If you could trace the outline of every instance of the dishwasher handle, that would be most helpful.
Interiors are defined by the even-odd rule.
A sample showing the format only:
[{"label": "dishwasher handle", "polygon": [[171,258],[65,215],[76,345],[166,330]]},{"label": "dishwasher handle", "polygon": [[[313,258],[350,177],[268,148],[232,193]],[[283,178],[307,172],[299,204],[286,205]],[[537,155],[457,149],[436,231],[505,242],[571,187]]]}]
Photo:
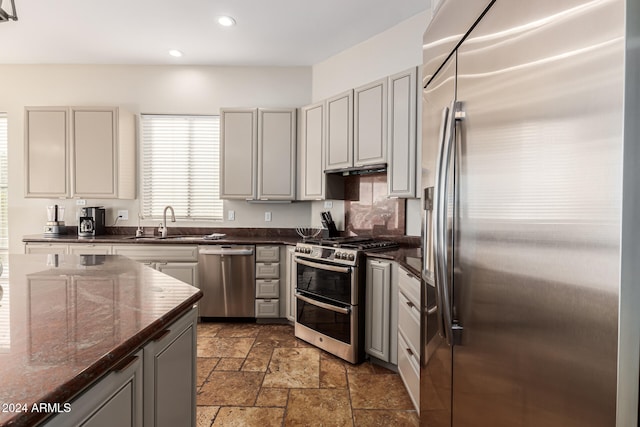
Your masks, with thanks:
[{"label": "dishwasher handle", "polygon": [[203,248],[199,249],[199,254],[204,255],[253,255],[254,251],[253,248],[239,248],[221,247],[219,248]]}]

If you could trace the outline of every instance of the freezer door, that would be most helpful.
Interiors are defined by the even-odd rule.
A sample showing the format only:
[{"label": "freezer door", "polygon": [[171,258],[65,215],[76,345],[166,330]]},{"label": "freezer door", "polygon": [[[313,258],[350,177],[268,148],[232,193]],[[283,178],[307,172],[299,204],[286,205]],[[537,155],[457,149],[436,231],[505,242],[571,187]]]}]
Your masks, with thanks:
[{"label": "freezer door", "polygon": [[455,268],[454,320],[464,327],[462,341],[453,350],[453,427],[584,427],[616,426],[616,375],[621,186],[624,26],[623,1],[510,0],[496,2],[458,50],[457,98],[464,106],[465,118],[460,125],[458,204],[455,248],[458,256]]},{"label": "freezer door", "polygon": [[[442,212],[440,203],[442,202],[441,186],[444,173],[442,160],[445,141],[448,136],[452,103],[455,99],[455,79],[456,63],[454,54],[445,64],[441,70],[422,93],[423,148],[422,153],[422,183],[427,188],[433,188],[434,202],[431,215],[427,215],[427,211],[423,209],[423,255],[433,258],[424,260],[424,266],[432,266],[431,271],[425,271],[423,275],[422,296],[421,345],[420,404],[421,426],[451,426],[451,373],[452,362],[451,347],[448,343],[444,317],[445,312],[450,313],[450,306],[444,306],[442,293],[435,290],[444,287],[443,279],[447,269],[438,258],[443,255],[443,234],[438,234],[442,227],[448,228],[446,218],[441,217]],[[423,197],[428,193],[423,190]],[[452,243],[449,237],[448,246]]]}]

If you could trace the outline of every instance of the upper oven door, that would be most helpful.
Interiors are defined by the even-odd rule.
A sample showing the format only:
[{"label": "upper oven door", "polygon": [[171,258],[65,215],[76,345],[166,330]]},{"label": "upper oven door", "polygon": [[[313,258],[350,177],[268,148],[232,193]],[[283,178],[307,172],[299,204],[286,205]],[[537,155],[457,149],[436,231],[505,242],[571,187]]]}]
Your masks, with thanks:
[{"label": "upper oven door", "polygon": [[349,267],[332,264],[319,261],[296,257],[297,271],[296,288],[299,292],[317,295],[338,302],[351,305],[358,305],[357,269],[354,267]]}]

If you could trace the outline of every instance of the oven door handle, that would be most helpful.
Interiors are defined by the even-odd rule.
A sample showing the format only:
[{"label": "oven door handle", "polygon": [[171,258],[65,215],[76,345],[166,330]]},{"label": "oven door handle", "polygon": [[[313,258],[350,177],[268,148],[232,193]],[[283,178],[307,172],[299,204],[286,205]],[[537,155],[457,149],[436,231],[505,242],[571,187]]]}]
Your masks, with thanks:
[{"label": "oven door handle", "polygon": [[299,293],[294,294],[298,300],[299,299],[305,302],[315,306],[342,314],[346,315],[350,315],[350,309],[346,308],[338,307],[312,299],[303,295]]},{"label": "oven door handle", "polygon": [[351,267],[346,267],[336,266],[318,263],[313,262],[305,260],[299,258],[295,258],[295,262],[300,264],[314,268],[347,274],[351,272]]}]

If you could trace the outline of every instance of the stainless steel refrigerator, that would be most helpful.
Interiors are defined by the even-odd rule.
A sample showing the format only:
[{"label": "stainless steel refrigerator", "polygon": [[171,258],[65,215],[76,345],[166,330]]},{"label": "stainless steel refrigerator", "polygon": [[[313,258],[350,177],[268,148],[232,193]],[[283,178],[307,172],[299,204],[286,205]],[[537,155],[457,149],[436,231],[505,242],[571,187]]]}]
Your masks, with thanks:
[{"label": "stainless steel refrigerator", "polygon": [[628,426],[637,424],[638,384],[638,318],[631,307],[640,307],[638,292],[638,202],[637,175],[631,165],[638,167],[638,57],[638,1],[617,0],[581,1],[558,0],[445,0],[425,31],[422,104],[423,251],[424,255],[420,425],[434,427],[549,427]]}]

